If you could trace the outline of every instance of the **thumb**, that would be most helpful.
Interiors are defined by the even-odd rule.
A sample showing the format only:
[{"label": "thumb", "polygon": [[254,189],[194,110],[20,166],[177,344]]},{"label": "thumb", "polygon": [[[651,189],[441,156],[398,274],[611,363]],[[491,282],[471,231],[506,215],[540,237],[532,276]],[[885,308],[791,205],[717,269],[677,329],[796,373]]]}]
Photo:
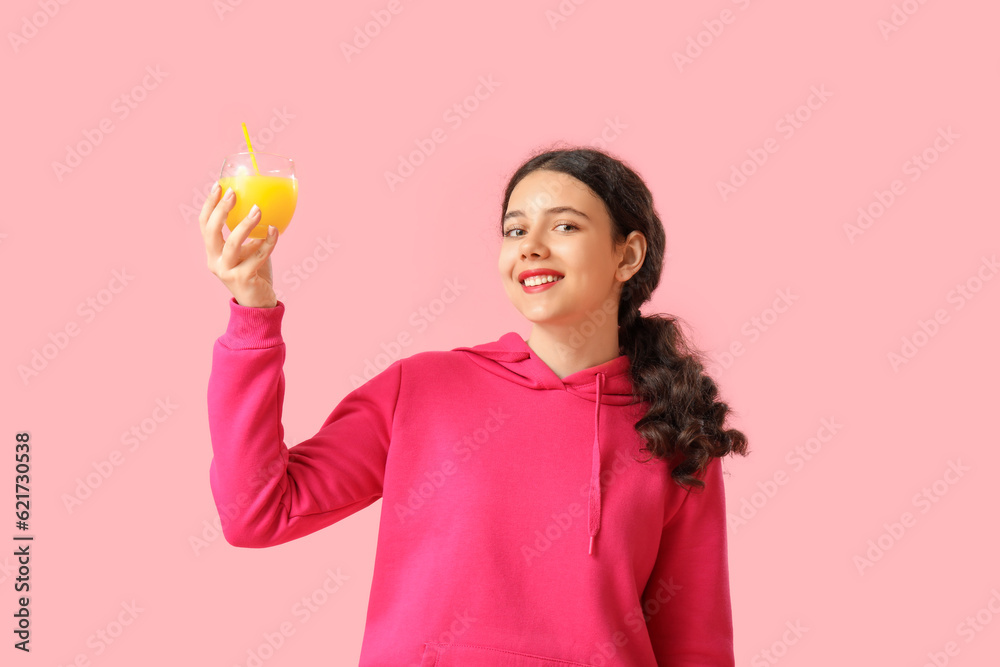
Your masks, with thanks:
[{"label": "thumb", "polygon": [[276,227],[270,224],[268,227],[266,241],[271,244],[276,243],[278,236],[278,231]]}]

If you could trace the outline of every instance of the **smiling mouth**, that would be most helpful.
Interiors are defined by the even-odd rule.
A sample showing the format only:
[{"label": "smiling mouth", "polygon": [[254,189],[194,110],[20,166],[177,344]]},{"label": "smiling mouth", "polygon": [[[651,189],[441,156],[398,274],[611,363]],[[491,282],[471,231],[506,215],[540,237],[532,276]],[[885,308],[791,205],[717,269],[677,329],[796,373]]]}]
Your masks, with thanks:
[{"label": "smiling mouth", "polygon": [[533,276],[519,282],[523,286],[528,287],[541,285],[562,280],[564,276],[543,275],[539,276]]}]

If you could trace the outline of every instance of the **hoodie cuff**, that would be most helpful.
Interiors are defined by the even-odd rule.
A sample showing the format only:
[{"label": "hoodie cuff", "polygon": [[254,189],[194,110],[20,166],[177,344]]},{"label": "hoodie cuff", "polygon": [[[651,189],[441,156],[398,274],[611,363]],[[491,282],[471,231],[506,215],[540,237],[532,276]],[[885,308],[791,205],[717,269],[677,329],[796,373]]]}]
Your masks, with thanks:
[{"label": "hoodie cuff", "polygon": [[279,300],[274,308],[241,306],[234,297],[229,300],[230,316],[226,332],[219,338],[219,342],[231,349],[257,349],[273,347],[283,344],[280,328],[285,308],[283,303]]}]

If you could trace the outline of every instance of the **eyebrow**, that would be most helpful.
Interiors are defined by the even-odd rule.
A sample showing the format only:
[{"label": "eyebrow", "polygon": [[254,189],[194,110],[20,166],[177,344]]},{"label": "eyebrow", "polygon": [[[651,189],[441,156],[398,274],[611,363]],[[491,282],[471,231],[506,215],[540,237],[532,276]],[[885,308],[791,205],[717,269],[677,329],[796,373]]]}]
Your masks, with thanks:
[{"label": "eyebrow", "polygon": [[[548,215],[553,214],[571,213],[589,221],[590,219],[588,215],[570,206],[560,206],[546,209],[542,212]],[[510,219],[518,217],[526,217],[523,211],[519,210],[515,210],[507,213],[503,216],[502,223],[504,224]]]}]

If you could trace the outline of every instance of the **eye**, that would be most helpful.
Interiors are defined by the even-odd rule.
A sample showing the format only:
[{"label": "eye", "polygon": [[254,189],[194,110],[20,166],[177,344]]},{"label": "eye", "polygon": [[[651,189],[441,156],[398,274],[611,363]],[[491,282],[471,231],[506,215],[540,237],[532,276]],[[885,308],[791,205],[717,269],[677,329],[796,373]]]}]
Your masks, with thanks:
[{"label": "eye", "polygon": [[[512,232],[519,231],[525,231],[521,228],[517,227],[512,227],[502,234],[505,237],[513,238],[519,236],[512,236]],[[580,229],[577,225],[570,223],[559,223],[556,227],[562,227],[564,226],[576,230]]]}]

